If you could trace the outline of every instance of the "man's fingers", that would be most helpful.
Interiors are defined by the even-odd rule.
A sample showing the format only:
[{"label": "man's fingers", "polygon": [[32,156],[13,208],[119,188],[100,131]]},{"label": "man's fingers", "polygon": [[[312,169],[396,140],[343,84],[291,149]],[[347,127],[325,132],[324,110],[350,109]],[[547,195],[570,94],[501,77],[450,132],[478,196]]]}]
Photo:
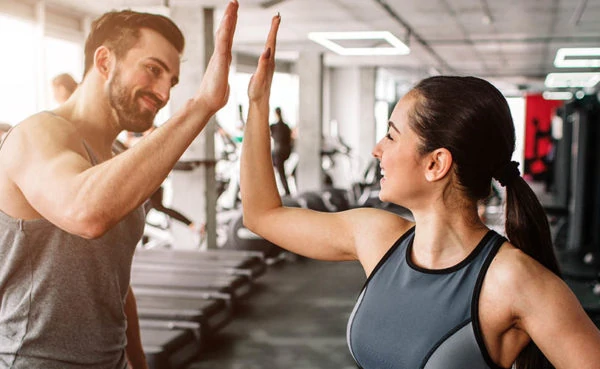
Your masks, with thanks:
[{"label": "man's fingers", "polygon": [[215,48],[221,52],[226,52],[231,50],[235,31],[237,22],[237,13],[239,5],[236,0],[231,0],[228,4],[226,8],[222,19],[216,34],[216,43]]},{"label": "man's fingers", "polygon": [[231,0],[227,7],[226,12],[230,10],[233,14],[232,15],[232,23],[230,31],[228,32],[229,38],[228,42],[229,48],[230,49],[232,48],[233,40],[236,28],[238,15],[238,11],[239,5],[237,1],[238,0]]}]

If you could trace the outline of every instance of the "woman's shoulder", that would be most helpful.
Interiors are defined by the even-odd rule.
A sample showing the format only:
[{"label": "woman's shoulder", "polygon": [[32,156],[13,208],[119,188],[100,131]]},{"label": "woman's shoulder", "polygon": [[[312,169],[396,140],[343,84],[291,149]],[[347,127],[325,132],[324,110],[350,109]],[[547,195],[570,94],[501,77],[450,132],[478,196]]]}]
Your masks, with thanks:
[{"label": "woman's shoulder", "polygon": [[348,212],[348,216],[352,218],[352,222],[357,225],[363,234],[370,239],[377,239],[381,238],[386,239],[393,239],[394,241],[413,227],[416,224],[406,217],[393,212],[377,208],[366,207],[354,209]]},{"label": "woman's shoulder", "polygon": [[559,277],[535,259],[509,242],[505,242],[500,248],[493,260],[485,277],[488,287],[495,293],[492,295],[507,302],[515,302],[523,297],[530,296],[549,284],[559,281]]},{"label": "woman's shoulder", "polygon": [[415,225],[412,221],[395,213],[380,209],[374,208],[361,208],[353,210],[347,215],[352,217],[352,223],[356,225],[357,230],[355,234],[356,242],[357,256],[368,275],[381,259],[396,242],[401,237]]}]

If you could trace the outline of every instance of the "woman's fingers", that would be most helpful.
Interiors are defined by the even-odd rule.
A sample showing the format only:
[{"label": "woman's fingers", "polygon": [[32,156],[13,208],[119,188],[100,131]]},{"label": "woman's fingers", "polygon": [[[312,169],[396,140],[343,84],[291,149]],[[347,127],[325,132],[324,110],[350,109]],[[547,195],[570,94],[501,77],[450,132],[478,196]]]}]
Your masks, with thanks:
[{"label": "woman's fingers", "polygon": [[[275,63],[275,54],[277,34],[281,20],[281,16],[278,14],[273,17],[270,30],[265,44],[265,49],[263,52],[259,61],[259,69],[267,69],[267,72],[271,74],[271,76],[274,71]],[[270,78],[270,75],[266,76]]]},{"label": "woman's fingers", "polygon": [[266,46],[267,50],[270,47],[273,57],[275,53],[276,44],[276,40],[279,27],[281,21],[281,17],[279,13],[272,19],[271,28],[269,34],[267,38]]},{"label": "woman's fingers", "polygon": [[249,88],[249,97],[252,99],[257,99],[269,94],[268,93],[270,88],[272,78],[275,68],[275,52],[277,35],[281,19],[279,14],[272,18],[271,27],[265,44],[265,48],[259,59],[257,69],[254,75],[252,76]]}]

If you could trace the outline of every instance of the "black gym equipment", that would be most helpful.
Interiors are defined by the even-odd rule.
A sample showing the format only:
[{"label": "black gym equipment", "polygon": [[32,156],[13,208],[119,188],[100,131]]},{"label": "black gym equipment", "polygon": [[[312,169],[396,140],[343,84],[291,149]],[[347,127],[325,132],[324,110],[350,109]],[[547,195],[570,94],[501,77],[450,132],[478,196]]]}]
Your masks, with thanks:
[{"label": "black gym equipment", "polygon": [[596,94],[569,101],[559,112],[563,125],[562,138],[556,142],[555,173],[553,194],[555,202],[545,207],[551,221],[554,246],[564,279],[577,296],[588,314],[598,323],[600,312],[600,284],[599,280],[600,266],[600,145],[600,103]]},{"label": "black gym equipment", "polygon": [[173,327],[192,330],[200,346],[205,337],[212,335],[224,327],[231,321],[233,313],[231,307],[227,305],[225,301],[220,299],[200,299],[194,298],[172,297],[168,298],[151,296],[140,294],[136,296],[136,300],[139,320],[145,320],[148,325],[150,321],[156,321],[167,322],[169,327]]},{"label": "black gym equipment", "polygon": [[320,195],[326,207],[330,211],[335,212],[347,210],[351,207],[350,200],[350,193],[346,190],[332,187],[328,187],[321,191]]},{"label": "black gym equipment", "polygon": [[138,271],[133,269],[131,275],[131,284],[135,291],[140,291],[146,295],[159,295],[177,297],[196,297],[221,298],[229,301],[233,304],[237,300],[242,298],[249,294],[251,290],[251,284],[247,278],[240,276],[222,275],[216,276],[193,274],[175,271],[158,273],[143,271]]},{"label": "black gym equipment", "polygon": [[163,329],[147,328],[142,327],[140,331],[142,343],[149,369],[178,369],[183,367],[193,359],[198,353],[198,349],[192,333],[188,330],[176,329],[167,330]]},{"label": "black gym equipment", "polygon": [[565,253],[570,255],[563,257],[559,255],[563,262],[561,266],[566,277],[572,275],[571,270],[579,270],[584,263],[583,258],[587,255],[597,255],[600,250],[600,233],[598,229],[600,225],[600,149],[597,144],[600,140],[600,106],[596,96],[587,95],[582,99],[570,101],[561,110],[563,125],[563,138],[557,142],[557,152],[556,161],[560,171],[556,169],[555,194],[556,203],[546,209],[551,216],[557,217],[554,235],[554,243],[558,253]]},{"label": "black gym equipment", "polygon": [[599,280],[593,281],[580,281],[567,278],[565,281],[577,297],[585,311],[600,329],[600,297],[597,293],[594,288],[597,284]]},{"label": "black gym equipment", "polygon": [[[246,296],[250,292],[253,280],[264,273],[265,263],[262,254],[246,252],[210,251],[206,252],[163,250],[147,250],[139,249],[134,256],[131,283],[136,294],[140,326],[144,329],[152,329],[145,335],[151,335],[158,330],[185,330],[191,332],[197,349],[202,350],[206,339],[230,322],[232,318],[235,301]],[[167,368],[165,348],[153,347],[153,361],[157,367]],[[179,345],[187,345],[189,342],[175,341],[169,344],[172,350]]]},{"label": "black gym equipment", "polygon": [[134,258],[134,264],[141,263],[159,265],[173,265],[201,270],[202,269],[210,270],[217,268],[220,272],[235,275],[242,275],[249,276],[252,281],[264,274],[266,270],[266,264],[263,253],[243,251],[219,250],[194,251],[189,250],[137,249]]},{"label": "black gym equipment", "polygon": [[227,229],[227,240],[223,246],[225,249],[257,251],[263,253],[265,257],[269,259],[277,257],[282,251],[278,246],[264,239],[251,231],[243,225],[243,217],[241,213],[231,220]]},{"label": "black gym equipment", "polygon": [[[271,260],[276,260],[281,256],[283,249],[249,230],[243,224],[243,216],[241,212],[238,215],[233,217],[228,226],[227,231],[227,239],[223,246],[224,249],[237,250],[249,250],[263,253],[265,257],[270,260],[269,264],[274,262]],[[300,207],[299,202],[295,199],[288,196],[281,197],[283,207]]]},{"label": "black gym equipment", "polygon": [[300,204],[301,207],[317,211],[324,212],[329,212],[331,211],[326,205],[324,201],[319,192],[311,191],[308,191],[298,194],[294,197],[296,201]]}]

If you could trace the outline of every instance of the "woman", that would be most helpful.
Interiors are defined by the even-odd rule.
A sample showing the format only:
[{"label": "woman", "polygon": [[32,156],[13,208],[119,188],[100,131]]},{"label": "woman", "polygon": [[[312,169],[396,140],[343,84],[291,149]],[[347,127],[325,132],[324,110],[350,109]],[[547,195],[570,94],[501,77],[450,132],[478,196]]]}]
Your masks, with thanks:
[{"label": "woman", "polygon": [[[375,147],[372,154],[381,161],[382,174],[380,199],[410,208],[414,217],[414,224],[389,212],[370,208],[327,214],[304,209],[282,207],[270,161],[268,113],[270,88],[274,67],[275,42],[280,18],[274,17],[267,43],[249,87],[250,106],[242,153],[241,189],[245,223],[248,228],[281,247],[311,258],[326,260],[359,260],[368,277],[348,324],[348,344],[355,359],[362,368],[438,368],[451,369],[510,368],[515,362],[518,369],[533,368],[598,368],[600,361],[600,333],[582,309],[574,295],[560,278],[551,243],[547,221],[539,202],[510,159],[514,148],[514,128],[506,99],[490,84],[474,77],[433,77],[422,81],[400,100],[391,115],[388,133]],[[498,179],[507,191],[506,231],[508,240],[489,230],[477,215],[477,201],[488,196],[492,177]]]}]

